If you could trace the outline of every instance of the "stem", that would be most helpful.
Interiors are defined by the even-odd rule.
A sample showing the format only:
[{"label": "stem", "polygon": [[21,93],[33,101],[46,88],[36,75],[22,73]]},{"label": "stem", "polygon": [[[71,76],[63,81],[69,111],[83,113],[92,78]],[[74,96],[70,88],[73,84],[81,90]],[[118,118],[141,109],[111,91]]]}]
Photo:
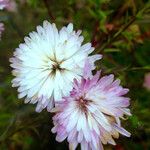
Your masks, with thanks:
[{"label": "stem", "polygon": [[48,0],[43,0],[45,6],[47,10],[49,16],[54,22],[55,19],[51,12],[49,5]]},{"label": "stem", "polygon": [[118,32],[114,34],[112,38],[109,40],[108,41],[108,42],[103,44],[100,48],[100,49],[97,50],[93,52],[94,54],[98,53],[102,51],[106,48],[109,47],[112,42],[121,35],[121,33],[127,29],[128,29],[129,26],[137,19],[139,15],[141,16],[150,6],[150,2],[146,4],[144,8],[139,11],[135,16],[131,17],[131,18],[128,23],[123,26]]},{"label": "stem", "polygon": [[10,137],[8,136],[12,133],[10,132],[13,131],[13,129],[12,131],[13,127],[15,124],[17,116],[16,115],[13,117],[12,118],[10,121],[10,123],[6,129],[0,137],[0,143],[5,141],[7,138],[8,137]]},{"label": "stem", "polygon": [[20,37],[22,38],[23,37],[23,33],[22,32],[19,28],[18,26],[14,21],[10,15],[8,18],[8,20],[10,23],[12,27],[17,33],[19,36]]},{"label": "stem", "polygon": [[122,32],[126,30],[136,19],[135,15],[133,18],[132,16],[132,19],[124,26],[116,33],[115,33],[111,39],[106,43],[101,46],[102,47],[93,53],[98,53],[102,51],[106,48],[109,47],[109,46],[114,40],[120,36]]},{"label": "stem", "polygon": [[96,35],[99,29],[98,30],[99,22],[97,20],[94,27],[94,29],[91,42],[93,47],[97,47],[95,46],[99,43],[98,42],[96,38]]},{"label": "stem", "polygon": [[148,66],[144,66],[146,67],[135,67],[127,69],[127,71],[131,71],[142,70],[146,70],[150,71],[150,67]]}]

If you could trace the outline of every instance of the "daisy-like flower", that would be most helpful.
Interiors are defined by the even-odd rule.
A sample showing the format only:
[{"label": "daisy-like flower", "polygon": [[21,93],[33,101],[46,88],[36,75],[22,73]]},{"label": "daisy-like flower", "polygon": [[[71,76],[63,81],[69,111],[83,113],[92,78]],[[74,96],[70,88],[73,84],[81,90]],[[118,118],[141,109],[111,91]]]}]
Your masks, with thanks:
[{"label": "daisy-like flower", "polygon": [[4,24],[2,23],[0,23],[0,38],[1,40],[2,33],[4,30]]},{"label": "daisy-like flower", "polygon": [[62,99],[62,96],[67,96],[72,89],[73,78],[80,79],[83,74],[83,69],[86,61],[88,61],[92,67],[91,70],[95,69],[94,62],[102,57],[99,55],[88,56],[94,49],[89,43],[82,45],[84,39],[82,35],[80,37],[81,31],[76,31],[78,32],[73,31],[73,24],[69,24],[67,27],[63,27],[59,32],[54,24],[50,24],[48,21],[44,21],[43,26],[37,26],[37,32],[30,32],[29,37],[25,37],[25,43],[19,45],[19,48],[16,49],[14,53],[14,57],[10,59],[11,65],[13,69],[13,75],[17,77],[12,81],[14,87],[18,87],[19,96],[17,97],[22,98],[26,96],[25,103],[38,103],[36,109],[39,112],[46,107],[49,112],[54,105],[54,102]]},{"label": "daisy-like flower", "polygon": [[127,107],[129,106],[129,98],[123,96],[128,92],[128,89],[124,88],[120,85],[120,80],[114,80],[114,75],[109,75],[99,78],[100,72],[99,72],[90,79],[86,77],[86,79],[82,78],[80,82],[75,79],[74,82],[74,89],[70,92],[70,96],[64,97],[62,102],[59,102],[56,106],[52,111],[56,113],[53,118],[54,127],[52,129],[52,133],[57,133],[56,140],[60,142],[67,138],[69,145],[70,150],[75,150],[80,142],[82,150],[103,150],[102,144],[111,143],[109,144],[115,145],[113,138],[119,138],[119,133],[125,136],[130,137],[130,133],[123,128],[122,129],[120,118],[123,118],[124,114],[131,116],[130,111]]},{"label": "daisy-like flower", "polygon": [[8,6],[9,4],[9,0],[0,0],[0,10],[1,10]]}]

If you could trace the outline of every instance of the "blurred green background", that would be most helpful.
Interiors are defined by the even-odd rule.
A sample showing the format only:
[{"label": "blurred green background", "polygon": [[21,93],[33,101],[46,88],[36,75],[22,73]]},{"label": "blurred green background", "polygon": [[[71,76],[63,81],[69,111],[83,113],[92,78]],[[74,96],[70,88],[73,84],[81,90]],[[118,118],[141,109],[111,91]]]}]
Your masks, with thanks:
[{"label": "blurred green background", "polygon": [[118,145],[114,146],[108,145],[104,146],[106,150],[150,150],[150,90],[143,87],[145,73],[150,72],[150,1],[146,0],[16,0],[12,0],[15,4],[14,10],[6,10],[0,11],[0,22],[5,23],[5,30],[2,35],[2,38],[0,42],[0,150],[68,150],[67,142],[59,143],[55,142],[55,135],[51,134],[52,123],[51,114],[45,111],[39,114],[35,112],[35,106],[30,104],[24,104],[24,101],[17,98],[17,89],[11,87],[11,79],[12,81],[11,69],[9,66],[9,58],[13,56],[13,51],[18,47],[19,43],[23,42],[23,38],[28,35],[28,33],[35,30],[37,25],[42,25],[43,20],[47,20],[51,22],[55,22],[59,29],[63,26],[71,22],[74,24],[75,30],[81,29],[85,38],[85,42],[91,42],[96,49],[95,53],[99,53],[103,54],[103,59],[96,63],[97,67],[97,70],[102,69],[104,74],[115,73],[116,78],[120,78],[123,86],[131,89],[128,95],[131,99],[131,106],[130,106],[133,116],[125,119],[122,124],[132,135],[131,139],[122,136],[116,141]]}]

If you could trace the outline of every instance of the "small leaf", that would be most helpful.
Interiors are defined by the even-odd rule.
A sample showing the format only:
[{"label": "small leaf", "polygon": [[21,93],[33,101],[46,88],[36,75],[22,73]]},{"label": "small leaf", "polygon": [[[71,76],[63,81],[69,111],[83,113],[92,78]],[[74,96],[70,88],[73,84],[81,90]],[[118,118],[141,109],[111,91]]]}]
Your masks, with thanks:
[{"label": "small leaf", "polygon": [[108,48],[103,51],[105,52],[120,52],[120,49],[114,48]]}]

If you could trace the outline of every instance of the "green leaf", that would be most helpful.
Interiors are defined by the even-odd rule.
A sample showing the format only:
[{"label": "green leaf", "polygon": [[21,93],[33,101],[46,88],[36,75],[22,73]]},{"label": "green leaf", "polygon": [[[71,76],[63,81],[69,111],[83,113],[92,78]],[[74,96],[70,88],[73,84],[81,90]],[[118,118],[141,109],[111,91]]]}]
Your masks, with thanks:
[{"label": "green leaf", "polygon": [[120,52],[120,49],[114,48],[108,48],[103,50],[105,51],[103,52],[108,52],[106,53],[113,52]]}]

